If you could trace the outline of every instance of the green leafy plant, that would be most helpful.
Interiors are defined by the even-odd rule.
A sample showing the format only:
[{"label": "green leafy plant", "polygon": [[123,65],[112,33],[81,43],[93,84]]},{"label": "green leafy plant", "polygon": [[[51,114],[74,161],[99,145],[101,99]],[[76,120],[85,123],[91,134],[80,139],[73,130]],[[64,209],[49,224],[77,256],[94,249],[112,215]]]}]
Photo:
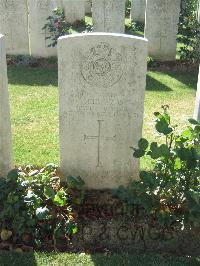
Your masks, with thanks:
[{"label": "green leafy plant", "polygon": [[50,35],[45,37],[46,40],[50,40],[52,42],[47,46],[50,47],[54,47],[58,44],[57,43],[58,38],[62,36],[71,34],[71,31],[72,25],[65,20],[65,17],[64,10],[60,8],[57,8],[52,11],[52,15],[47,18],[47,22],[42,29],[43,30],[45,30],[46,34],[48,34]]},{"label": "green leafy plant", "polygon": [[57,8],[52,11],[52,15],[47,18],[47,22],[42,29],[43,30],[45,31],[46,35],[45,40],[49,40],[50,43],[49,43],[48,47],[54,47],[57,45],[57,41],[59,37],[66,35],[72,34],[74,32],[90,32],[92,31],[92,27],[90,24],[86,24],[84,20],[80,21],[78,20],[73,23],[73,24],[66,21],[66,19],[64,11],[62,8]]},{"label": "green leafy plant", "polygon": [[130,16],[131,4],[131,0],[126,0],[126,4],[125,2],[126,6],[126,16]]},{"label": "green leafy plant", "polygon": [[186,0],[188,1],[183,0],[182,3],[181,11],[179,21],[179,32],[178,41],[183,44],[180,48],[179,50],[180,58],[184,60],[187,60],[195,62],[200,60],[200,25],[197,20],[197,10],[198,0]]},{"label": "green leafy plant", "polygon": [[57,166],[53,164],[48,164],[43,169],[39,169],[32,166],[31,165],[24,168],[15,169],[8,173],[7,178],[0,178],[0,227],[2,236],[0,240],[4,241],[10,239],[11,243],[14,244],[21,243],[28,244],[34,247],[44,247],[55,248],[56,239],[63,238],[69,240],[71,236],[77,232],[76,216],[75,211],[76,205],[81,203],[83,199],[83,189],[84,183],[81,178],[69,177],[73,181],[62,184],[60,176],[62,176]]},{"label": "green leafy plant", "polygon": [[150,217],[152,221],[158,221],[159,224],[166,227],[176,226],[182,228],[200,226],[200,122],[193,119],[189,119],[190,124],[180,133],[177,132],[177,126],[171,125],[171,118],[168,112],[168,106],[163,106],[163,112],[155,112],[155,128],[157,133],[163,140],[162,144],[155,142],[149,143],[149,141],[143,138],[138,142],[138,148],[133,148],[133,156],[139,158],[147,156],[151,158],[154,166],[152,171],[142,171],[140,175],[140,180],[133,182],[128,188],[120,187],[116,193],[118,196],[130,206],[137,206],[141,207],[141,220],[145,217]]}]

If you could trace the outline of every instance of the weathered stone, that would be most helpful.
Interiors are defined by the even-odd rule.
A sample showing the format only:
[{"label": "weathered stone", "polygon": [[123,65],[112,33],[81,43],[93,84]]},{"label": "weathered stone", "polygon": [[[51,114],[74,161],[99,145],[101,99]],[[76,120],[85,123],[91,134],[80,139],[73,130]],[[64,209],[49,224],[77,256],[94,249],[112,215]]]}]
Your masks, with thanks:
[{"label": "weathered stone", "polygon": [[6,60],[5,45],[5,40],[4,36],[0,34],[0,177],[3,176],[5,177],[8,172],[11,168],[11,132],[10,119],[9,100],[8,91],[7,70]]},{"label": "weathered stone", "polygon": [[21,54],[24,55],[29,54],[29,48],[28,25],[28,12],[27,1],[25,0],[1,0],[0,3],[0,32],[5,35],[6,39],[6,52],[9,54],[17,55]]},{"label": "weathered stone", "polygon": [[175,60],[176,56],[177,37],[178,27],[180,8],[180,0],[147,0],[146,15],[145,36],[148,40],[149,51],[149,55],[155,59],[162,61],[171,61]]},{"label": "weathered stone", "polygon": [[65,15],[67,22],[72,23],[76,22],[77,21],[81,21],[85,19],[85,0],[62,0],[62,5],[64,9]]},{"label": "weathered stone", "polygon": [[92,12],[93,24],[94,26],[93,31],[98,32],[103,32],[120,33],[124,33],[125,25],[125,0],[93,0],[92,5]]},{"label": "weathered stone", "polygon": [[200,120],[200,66],[199,69],[199,75],[197,88],[196,99],[195,106],[194,117],[196,120]]},{"label": "weathered stone", "polygon": [[144,23],[145,21],[145,16],[146,4],[146,0],[132,0],[131,13],[131,19],[135,21],[138,21]]},{"label": "weathered stone", "polygon": [[51,40],[46,40],[45,38],[51,34],[47,32],[48,31],[42,29],[47,22],[47,18],[51,15],[52,15],[52,11],[57,7],[61,7],[61,1],[59,0],[28,0],[29,8],[29,21],[30,31],[31,51],[31,55],[34,56],[39,57],[37,56],[46,57],[55,56],[57,55],[57,51],[55,47],[49,47],[47,46],[51,44]]},{"label": "weathered stone", "polygon": [[137,143],[141,136],[143,116],[144,95],[146,80],[146,71],[147,41],[143,38],[125,35],[104,33],[93,33],[91,34],[79,34],[71,36],[61,37],[58,42],[59,76],[60,104],[60,134],[61,168],[65,175],[81,176],[85,180],[87,187],[95,189],[115,188],[121,185],[126,185],[132,180],[138,178],[139,168],[139,161],[132,156],[132,151],[129,146],[137,147]]},{"label": "weathered stone", "polygon": [[87,14],[91,13],[92,1],[93,0],[85,0],[85,13]]}]

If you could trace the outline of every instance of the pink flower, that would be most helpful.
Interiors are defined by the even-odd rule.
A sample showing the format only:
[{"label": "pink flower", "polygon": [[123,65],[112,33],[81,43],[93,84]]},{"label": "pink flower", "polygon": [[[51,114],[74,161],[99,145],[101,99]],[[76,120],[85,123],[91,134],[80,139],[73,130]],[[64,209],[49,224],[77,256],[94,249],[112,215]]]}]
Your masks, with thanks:
[{"label": "pink flower", "polygon": [[54,27],[58,29],[61,27],[61,21],[60,20],[56,20],[54,23]]}]

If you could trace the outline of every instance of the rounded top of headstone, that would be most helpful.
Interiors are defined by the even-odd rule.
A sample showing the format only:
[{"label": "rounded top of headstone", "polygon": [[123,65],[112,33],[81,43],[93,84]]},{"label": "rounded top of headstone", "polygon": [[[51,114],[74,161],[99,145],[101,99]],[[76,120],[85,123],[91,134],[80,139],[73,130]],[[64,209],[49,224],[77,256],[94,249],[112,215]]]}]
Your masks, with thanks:
[{"label": "rounded top of headstone", "polygon": [[78,38],[91,37],[95,38],[93,37],[114,37],[112,38],[120,37],[124,39],[129,39],[136,40],[144,42],[148,42],[147,38],[136,36],[126,34],[114,33],[97,32],[94,33],[87,33],[75,34],[63,36],[59,37],[58,42],[63,41],[69,39]]}]

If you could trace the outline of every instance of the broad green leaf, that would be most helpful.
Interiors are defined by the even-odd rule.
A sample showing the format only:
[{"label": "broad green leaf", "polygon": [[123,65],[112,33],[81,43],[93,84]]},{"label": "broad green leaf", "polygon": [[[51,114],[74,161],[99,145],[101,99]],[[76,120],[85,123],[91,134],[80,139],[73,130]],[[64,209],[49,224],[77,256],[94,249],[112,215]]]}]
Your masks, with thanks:
[{"label": "broad green leaf", "polygon": [[196,120],[192,118],[188,119],[188,121],[193,125],[199,125],[199,122]]},{"label": "broad green leaf", "polygon": [[49,200],[49,198],[53,199],[55,197],[55,193],[52,187],[45,187],[44,190],[44,194]]},{"label": "broad green leaf", "polygon": [[140,149],[135,149],[133,155],[135,158],[140,158],[144,156],[145,155],[145,151]]},{"label": "broad green leaf", "polygon": [[144,150],[146,150],[148,147],[149,143],[146,139],[142,138],[141,138],[138,143],[138,145],[139,149]]}]

